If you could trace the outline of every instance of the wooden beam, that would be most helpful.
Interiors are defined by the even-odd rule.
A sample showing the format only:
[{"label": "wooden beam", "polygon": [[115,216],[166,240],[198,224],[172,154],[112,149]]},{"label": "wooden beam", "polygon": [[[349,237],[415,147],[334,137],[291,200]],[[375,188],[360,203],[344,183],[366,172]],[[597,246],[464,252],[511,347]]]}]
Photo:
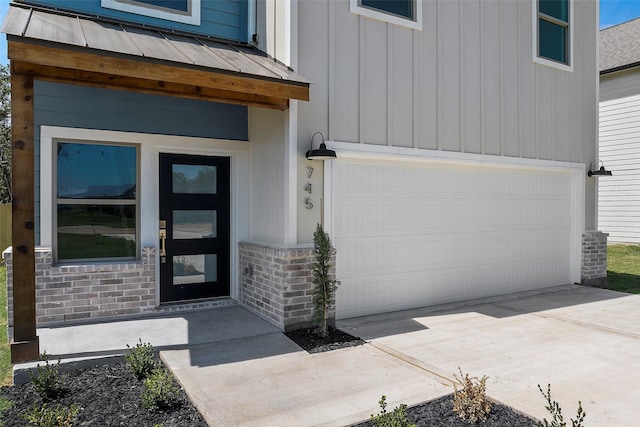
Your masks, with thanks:
[{"label": "wooden beam", "polygon": [[35,281],[34,173],[34,100],[33,77],[18,75],[11,75],[11,101],[12,105],[11,116],[12,144],[12,242],[14,334],[11,344],[11,357],[12,363],[39,360],[39,346],[36,334]]},{"label": "wooden beam", "polygon": [[109,56],[105,54],[97,54],[91,51],[83,51],[59,48],[10,40],[8,44],[8,58],[14,61],[49,66],[59,68],[84,71],[145,80],[155,80],[171,83],[183,84],[187,82],[192,82],[203,88],[218,89],[239,93],[260,95],[271,97],[309,101],[309,84],[298,84],[284,80],[278,81],[257,78],[247,74],[232,74],[226,71],[213,69],[199,69],[183,66],[149,61],[142,58],[138,59],[131,59],[120,56]]},{"label": "wooden beam", "polygon": [[11,72],[33,77],[37,79],[58,83],[74,84],[152,94],[235,104],[282,110],[286,110],[289,104],[288,99],[269,97],[261,95],[240,93],[185,84],[164,82],[156,80],[147,80],[90,72],[51,67],[35,64],[29,64],[15,61],[11,61]]}]

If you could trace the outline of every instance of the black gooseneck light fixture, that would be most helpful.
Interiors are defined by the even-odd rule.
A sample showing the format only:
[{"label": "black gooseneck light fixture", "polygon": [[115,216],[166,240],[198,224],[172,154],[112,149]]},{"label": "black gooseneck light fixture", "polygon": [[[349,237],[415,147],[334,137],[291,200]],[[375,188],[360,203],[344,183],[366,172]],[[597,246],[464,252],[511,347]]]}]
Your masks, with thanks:
[{"label": "black gooseneck light fixture", "polygon": [[[306,158],[309,160],[331,160],[337,158],[336,153],[334,150],[327,149],[324,138],[324,135],[320,132],[315,132],[311,139],[311,145],[310,150],[306,152]],[[313,141],[316,135],[320,135],[322,140],[322,141],[318,148],[314,150],[313,147]]]},{"label": "black gooseneck light fixture", "polygon": [[590,169],[587,173],[588,177],[597,176],[612,176],[612,172],[605,169],[603,162],[600,160],[598,160],[600,167],[598,170],[592,170],[593,165],[596,161],[594,160],[590,165]]}]

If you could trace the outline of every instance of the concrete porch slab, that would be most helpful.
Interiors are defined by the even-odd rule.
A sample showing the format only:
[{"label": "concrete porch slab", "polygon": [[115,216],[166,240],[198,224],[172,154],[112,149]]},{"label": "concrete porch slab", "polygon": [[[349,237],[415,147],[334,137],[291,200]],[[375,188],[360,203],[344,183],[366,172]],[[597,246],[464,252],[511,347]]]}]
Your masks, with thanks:
[{"label": "concrete porch slab", "polygon": [[[60,358],[62,366],[68,369],[73,369],[98,363],[111,363],[119,361],[122,355],[128,353],[127,345],[133,346],[141,340],[145,343],[151,343],[155,350],[183,347],[276,332],[280,330],[237,304],[214,309],[154,316],[97,323],[90,323],[56,327],[38,328],[37,333],[40,340],[40,352],[46,351],[52,361]],[[36,366],[36,362],[18,364],[14,366],[14,382],[19,383],[29,380],[27,370]]]},{"label": "concrete porch slab", "polygon": [[187,349],[161,351],[161,358],[167,364],[210,425],[231,426],[344,426],[369,418],[370,414],[378,411],[378,399],[386,394],[390,409],[401,403],[414,404],[450,393],[453,389],[428,373],[415,368],[370,346],[366,345],[311,355],[302,350],[282,334],[278,333],[203,345]]}]

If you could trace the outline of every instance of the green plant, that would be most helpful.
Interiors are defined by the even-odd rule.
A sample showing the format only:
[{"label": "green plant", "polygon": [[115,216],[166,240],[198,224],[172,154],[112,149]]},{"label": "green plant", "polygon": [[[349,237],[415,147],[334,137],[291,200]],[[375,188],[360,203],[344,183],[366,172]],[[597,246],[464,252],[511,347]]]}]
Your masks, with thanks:
[{"label": "green plant", "polygon": [[6,266],[0,266],[0,331],[3,331],[0,335],[0,386],[11,385],[13,381],[10,348],[8,340],[7,327],[7,295],[6,270]]},{"label": "green plant", "polygon": [[154,359],[154,351],[152,345],[149,343],[143,344],[140,337],[139,343],[132,347],[127,344],[127,348],[129,349],[129,353],[125,355],[125,360],[130,369],[139,381],[140,380],[146,378],[151,374],[156,366],[156,363]]},{"label": "green plant", "polygon": [[[551,387],[549,383],[548,385],[546,394],[540,385],[537,386],[547,402],[546,410],[552,415],[551,423],[545,418],[542,422],[538,423],[540,427],[566,427],[567,424],[564,421],[560,404],[556,401],[552,400],[551,393]],[[571,419],[572,427],[582,427],[584,426],[583,422],[586,415],[579,400],[578,405],[576,420]]]},{"label": "green plant", "polygon": [[40,427],[73,427],[73,422],[79,411],[78,406],[74,404],[67,408],[58,404],[54,407],[49,407],[46,403],[39,406],[36,405],[29,411],[21,416],[28,422],[27,426]]},{"label": "green plant", "polygon": [[454,382],[453,411],[457,413],[460,418],[470,423],[475,423],[486,420],[491,410],[491,403],[486,396],[486,387],[487,375],[481,378],[471,377],[467,374],[463,374],[459,366],[460,377],[453,375],[460,384],[462,388],[459,390]]},{"label": "green plant", "polygon": [[384,394],[378,402],[381,409],[377,415],[370,414],[370,421],[377,427],[416,427],[415,424],[410,423],[406,413],[407,405],[403,404],[397,407],[391,412],[387,412],[386,396]]},{"label": "green plant", "polygon": [[145,408],[150,409],[164,409],[170,407],[176,400],[178,391],[175,385],[174,386],[172,375],[163,367],[157,366],[149,377],[144,380],[144,388],[142,396],[142,403]]},{"label": "green plant", "polygon": [[64,387],[64,383],[59,371],[60,371],[60,360],[59,358],[57,364],[53,365],[49,363],[49,358],[45,351],[41,355],[41,360],[45,362],[44,366],[37,364],[34,375],[34,369],[29,369],[29,374],[33,382],[34,387],[37,393],[44,399],[53,399],[63,392]]},{"label": "green plant", "polygon": [[330,271],[332,267],[333,257],[335,254],[335,250],[332,246],[329,235],[325,232],[320,224],[318,224],[314,233],[314,249],[313,254],[315,259],[312,265],[312,281],[315,286],[312,300],[314,309],[313,318],[314,322],[319,326],[321,336],[326,339],[328,332],[328,327],[327,323],[330,309],[334,294],[339,282],[331,277]]},{"label": "green plant", "polygon": [[2,397],[0,397],[0,427],[1,427],[5,426],[4,415],[4,413],[8,411],[15,405],[15,401]]}]

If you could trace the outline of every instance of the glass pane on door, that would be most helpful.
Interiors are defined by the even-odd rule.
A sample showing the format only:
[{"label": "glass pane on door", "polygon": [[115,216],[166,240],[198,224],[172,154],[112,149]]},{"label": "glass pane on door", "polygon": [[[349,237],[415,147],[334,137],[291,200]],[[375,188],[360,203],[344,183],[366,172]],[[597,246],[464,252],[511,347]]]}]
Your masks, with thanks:
[{"label": "glass pane on door", "polygon": [[173,193],[192,194],[216,194],[216,166],[198,165],[172,164],[172,189]]},{"label": "glass pane on door", "polygon": [[182,255],[173,257],[173,285],[182,285],[217,281],[217,254],[199,254],[197,255]]},{"label": "glass pane on door", "polygon": [[194,239],[213,238],[217,237],[217,210],[173,210],[173,239]]}]

